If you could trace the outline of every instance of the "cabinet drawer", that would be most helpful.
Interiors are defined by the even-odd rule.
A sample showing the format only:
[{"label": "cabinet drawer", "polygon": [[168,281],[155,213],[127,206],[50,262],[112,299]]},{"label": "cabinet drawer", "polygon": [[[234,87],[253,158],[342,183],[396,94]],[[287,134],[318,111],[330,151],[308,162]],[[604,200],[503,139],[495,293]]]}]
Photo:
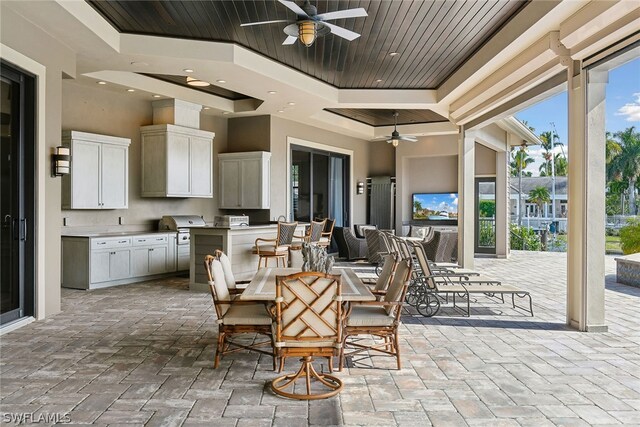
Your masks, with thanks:
[{"label": "cabinet drawer", "polygon": [[119,237],[117,238],[107,238],[91,239],[91,249],[99,249],[112,248],[127,247],[131,245],[131,237]]},{"label": "cabinet drawer", "polygon": [[159,245],[168,244],[168,235],[145,235],[143,236],[133,236],[133,246],[140,246]]}]

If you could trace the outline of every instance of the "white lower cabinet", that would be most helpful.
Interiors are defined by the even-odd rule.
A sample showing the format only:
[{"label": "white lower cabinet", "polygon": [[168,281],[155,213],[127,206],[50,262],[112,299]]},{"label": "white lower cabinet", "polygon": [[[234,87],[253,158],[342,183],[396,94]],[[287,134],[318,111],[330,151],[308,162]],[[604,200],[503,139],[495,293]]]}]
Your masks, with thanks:
[{"label": "white lower cabinet", "polygon": [[114,237],[62,236],[62,286],[71,288],[84,289],[94,289],[144,280],[148,277],[175,271],[177,260],[175,233],[155,233],[149,234]]}]

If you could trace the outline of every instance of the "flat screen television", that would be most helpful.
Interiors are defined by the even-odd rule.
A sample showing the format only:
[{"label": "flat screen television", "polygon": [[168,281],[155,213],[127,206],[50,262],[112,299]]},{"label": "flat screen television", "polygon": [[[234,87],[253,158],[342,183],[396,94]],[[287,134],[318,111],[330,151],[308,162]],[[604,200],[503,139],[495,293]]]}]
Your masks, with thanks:
[{"label": "flat screen television", "polygon": [[458,193],[414,193],[412,196],[412,220],[422,220],[432,222],[437,222],[450,223],[457,222],[458,216]]}]

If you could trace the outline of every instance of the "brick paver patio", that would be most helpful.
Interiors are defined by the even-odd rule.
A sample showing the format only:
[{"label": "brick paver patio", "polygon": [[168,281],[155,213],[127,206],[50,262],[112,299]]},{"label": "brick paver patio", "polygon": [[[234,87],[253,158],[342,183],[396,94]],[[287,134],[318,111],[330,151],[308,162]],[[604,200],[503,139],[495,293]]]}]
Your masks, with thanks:
[{"label": "brick paver patio", "polygon": [[[526,288],[533,294],[535,318],[483,297],[472,305],[472,316],[466,319],[447,307],[435,318],[405,315],[401,341],[403,370],[388,369],[395,363],[386,358],[356,360],[341,374],[346,389],[335,398],[309,403],[278,398],[268,390],[267,381],[275,377],[270,358],[242,352],[225,357],[217,371],[212,369],[216,324],[209,294],[188,292],[187,280],[178,278],[93,291],[63,290],[63,312],[40,322],[36,322],[1,337],[1,411],[5,414],[29,414],[33,418],[58,415],[74,424],[121,425],[293,426],[318,425],[489,426],[602,425],[617,424],[640,425],[640,289],[616,284],[612,257],[607,259],[606,305],[609,333],[578,333],[565,327],[565,254],[515,252],[509,260],[477,259],[475,267],[498,279]],[[10,418],[3,414],[1,423],[7,424]],[[285,369],[295,370],[293,359]]]}]

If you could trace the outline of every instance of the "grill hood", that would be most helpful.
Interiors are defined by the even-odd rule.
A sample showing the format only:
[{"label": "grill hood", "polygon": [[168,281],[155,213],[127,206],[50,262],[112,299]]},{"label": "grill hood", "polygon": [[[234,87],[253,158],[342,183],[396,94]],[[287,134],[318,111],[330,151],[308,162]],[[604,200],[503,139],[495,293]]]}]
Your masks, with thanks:
[{"label": "grill hood", "polygon": [[205,221],[201,216],[193,215],[167,215],[163,216],[159,223],[159,230],[162,231],[166,230],[177,231],[177,230],[192,227],[205,227],[206,225]]}]

